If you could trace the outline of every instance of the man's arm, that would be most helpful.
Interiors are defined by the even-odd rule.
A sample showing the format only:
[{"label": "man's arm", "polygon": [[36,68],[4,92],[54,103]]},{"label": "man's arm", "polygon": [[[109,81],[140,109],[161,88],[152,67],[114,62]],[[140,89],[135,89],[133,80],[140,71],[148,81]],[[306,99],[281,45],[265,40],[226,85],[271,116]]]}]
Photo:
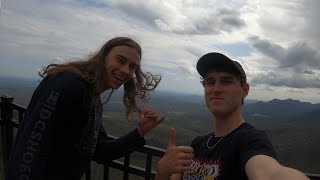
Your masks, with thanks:
[{"label": "man's arm", "polygon": [[245,170],[247,175],[250,180],[308,180],[308,179],[304,174],[297,170],[283,166],[277,161],[273,158],[265,155],[255,155],[249,159],[245,166]]}]

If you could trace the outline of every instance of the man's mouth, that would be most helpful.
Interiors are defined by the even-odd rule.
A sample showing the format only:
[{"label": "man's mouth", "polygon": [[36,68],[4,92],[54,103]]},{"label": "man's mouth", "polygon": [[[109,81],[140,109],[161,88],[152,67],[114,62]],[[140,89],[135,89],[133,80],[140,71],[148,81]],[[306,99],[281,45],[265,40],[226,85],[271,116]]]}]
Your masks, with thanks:
[{"label": "man's mouth", "polygon": [[217,97],[214,97],[210,98],[210,100],[223,100],[223,98]]}]

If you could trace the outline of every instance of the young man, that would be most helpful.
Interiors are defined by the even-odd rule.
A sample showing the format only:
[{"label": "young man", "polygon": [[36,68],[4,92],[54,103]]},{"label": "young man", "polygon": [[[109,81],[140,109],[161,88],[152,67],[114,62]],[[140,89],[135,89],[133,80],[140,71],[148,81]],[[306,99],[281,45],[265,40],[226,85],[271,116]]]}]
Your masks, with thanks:
[{"label": "young man", "polygon": [[[117,37],[107,41],[98,52],[87,59],[59,64],[51,64],[39,74],[43,79],[35,91],[25,113],[24,119],[20,125],[6,170],[6,180],[79,180],[89,166],[92,160],[103,163],[119,158],[125,154],[133,151],[145,144],[144,135],[150,131],[163,121],[164,117],[159,117],[152,109],[141,110],[137,105],[137,100],[147,100],[149,92],[153,91],[161,80],[161,76],[155,76],[150,73],[143,73],[141,69],[141,57],[142,53],[140,45],[130,38],[124,37]],[[129,118],[132,112],[140,112],[140,117],[138,127],[126,135],[115,140],[108,140],[102,121],[103,105],[100,100],[100,94],[109,89],[111,95],[114,90],[118,89],[122,84],[124,88],[123,102],[126,108],[126,117]]]},{"label": "young man", "polygon": [[198,179],[233,180],[238,179],[244,180],[248,179],[253,180],[283,180],[308,179],[305,175],[296,170],[282,166],[277,160],[276,154],[268,138],[264,132],[256,129],[252,126],[244,121],[241,111],[243,103],[243,99],[248,95],[249,89],[245,72],[240,64],[219,53],[208,53],[200,58],[197,64],[197,69],[202,78],[202,83],[204,87],[205,99],[208,108],[214,117],[214,124],[213,133],[198,137],[194,139],[191,145],[194,157],[190,160],[192,151],[191,149],[186,150],[186,147],[178,147],[173,143],[175,138],[174,131],[171,130],[171,134],[166,153],[164,157],[158,162],[158,172],[157,179],[176,179],[185,179],[183,180]]}]

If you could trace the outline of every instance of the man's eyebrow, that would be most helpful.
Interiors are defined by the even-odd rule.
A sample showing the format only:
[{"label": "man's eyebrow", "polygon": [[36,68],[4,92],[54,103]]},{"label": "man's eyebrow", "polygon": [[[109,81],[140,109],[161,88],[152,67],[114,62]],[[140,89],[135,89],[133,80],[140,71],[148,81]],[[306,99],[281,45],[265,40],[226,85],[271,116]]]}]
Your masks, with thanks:
[{"label": "man's eyebrow", "polygon": [[205,78],[203,79],[205,80],[210,80],[214,79],[214,78],[210,76]]},{"label": "man's eyebrow", "polygon": [[229,76],[222,76],[221,79],[234,79],[234,77],[232,76],[227,75]]}]

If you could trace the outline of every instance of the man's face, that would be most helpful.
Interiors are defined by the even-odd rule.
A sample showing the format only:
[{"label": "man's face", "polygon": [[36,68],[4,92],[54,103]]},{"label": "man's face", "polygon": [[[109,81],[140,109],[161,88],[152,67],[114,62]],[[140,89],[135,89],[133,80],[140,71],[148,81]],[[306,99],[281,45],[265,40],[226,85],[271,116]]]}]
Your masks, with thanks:
[{"label": "man's face", "polygon": [[207,106],[211,112],[217,115],[226,115],[232,113],[241,109],[242,103],[242,99],[247,96],[249,89],[249,85],[246,83],[241,87],[240,79],[235,76],[234,74],[226,72],[209,71],[204,79],[204,85],[205,99]]},{"label": "man's face", "polygon": [[105,58],[106,80],[105,85],[107,90],[111,88],[114,89],[120,88],[119,87],[130,80],[133,76],[140,62],[140,56],[137,49],[127,46],[117,46],[113,48]]}]

